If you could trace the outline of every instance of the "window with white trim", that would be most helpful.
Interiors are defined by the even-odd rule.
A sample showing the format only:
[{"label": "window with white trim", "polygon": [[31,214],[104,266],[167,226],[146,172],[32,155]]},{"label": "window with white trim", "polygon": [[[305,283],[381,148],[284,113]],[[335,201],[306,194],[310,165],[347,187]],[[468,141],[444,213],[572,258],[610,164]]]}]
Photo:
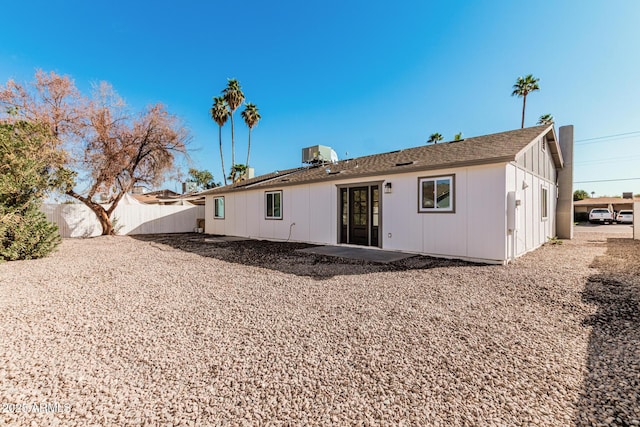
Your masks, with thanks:
[{"label": "window with white trim", "polygon": [[541,215],[542,219],[547,219],[549,214],[548,209],[548,189],[544,187],[541,187]]},{"label": "window with white trim", "polygon": [[224,197],[217,197],[215,198],[214,199],[214,218],[219,219],[224,219],[225,217]]},{"label": "window with white trim", "polygon": [[271,191],[265,193],[265,219],[282,219],[282,191]]},{"label": "window with white trim", "polygon": [[418,212],[423,213],[435,212],[450,213],[455,212],[454,199],[454,194],[455,175],[448,175],[446,176],[418,178],[419,190],[419,195]]}]

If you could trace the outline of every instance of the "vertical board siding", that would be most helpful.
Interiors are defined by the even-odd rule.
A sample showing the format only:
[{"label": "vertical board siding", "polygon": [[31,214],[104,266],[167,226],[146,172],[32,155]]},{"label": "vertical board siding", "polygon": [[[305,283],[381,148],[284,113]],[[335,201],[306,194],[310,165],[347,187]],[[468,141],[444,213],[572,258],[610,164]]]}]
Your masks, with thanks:
[{"label": "vertical board siding", "polygon": [[418,214],[419,193],[418,174],[406,174],[387,177],[387,181],[392,183],[392,193],[382,193],[382,245],[383,249],[401,250],[424,253],[435,247],[436,242],[429,223],[425,224],[421,215],[425,214]]},{"label": "vertical board siding", "polygon": [[[545,243],[550,238],[555,236],[555,215],[557,200],[557,188],[555,183],[522,168],[518,163],[507,165],[507,192],[515,191],[522,204],[516,209],[517,221],[516,233],[506,237],[512,241],[508,243],[509,249],[514,243],[516,257],[536,248]],[[548,215],[547,219],[542,219],[542,188],[546,188],[548,192]]]},{"label": "vertical board siding", "polygon": [[506,242],[504,237],[506,233],[506,215],[505,166],[501,165],[470,168],[467,176],[466,197],[467,203],[465,207],[468,214],[466,231],[468,236],[467,256],[471,258],[499,260],[505,260]]}]

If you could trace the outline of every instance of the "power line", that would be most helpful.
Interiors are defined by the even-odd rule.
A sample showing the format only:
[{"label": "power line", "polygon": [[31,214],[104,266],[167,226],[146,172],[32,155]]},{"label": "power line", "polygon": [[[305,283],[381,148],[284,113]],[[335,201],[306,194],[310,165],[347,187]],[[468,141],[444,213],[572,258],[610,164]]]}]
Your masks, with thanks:
[{"label": "power line", "polygon": [[626,139],[635,139],[640,137],[640,135],[626,135],[628,136],[611,137],[608,139],[594,140],[586,142],[577,143],[574,145],[581,146],[592,144],[605,143],[610,143],[614,141],[618,141]]},{"label": "power line", "polygon": [[624,157],[620,157],[601,159],[588,160],[576,162],[573,163],[576,164],[598,163],[605,163],[619,161],[636,161],[634,160],[640,158],[640,156],[626,156]]},{"label": "power line", "polygon": [[626,181],[636,180],[640,180],[640,176],[636,178],[614,179],[600,180],[580,181],[574,181],[574,184],[583,183],[590,183],[607,182]]},{"label": "power line", "polygon": [[640,137],[640,131],[633,132],[603,136],[599,137],[583,139],[574,141],[575,145],[580,146],[608,142],[616,141],[626,139],[631,139]]},{"label": "power line", "polygon": [[629,135],[640,134],[640,129],[639,131],[627,132],[628,133],[615,134],[604,136],[588,138],[574,141],[575,143],[587,141],[592,141],[596,140],[607,139],[615,137],[625,136]]}]

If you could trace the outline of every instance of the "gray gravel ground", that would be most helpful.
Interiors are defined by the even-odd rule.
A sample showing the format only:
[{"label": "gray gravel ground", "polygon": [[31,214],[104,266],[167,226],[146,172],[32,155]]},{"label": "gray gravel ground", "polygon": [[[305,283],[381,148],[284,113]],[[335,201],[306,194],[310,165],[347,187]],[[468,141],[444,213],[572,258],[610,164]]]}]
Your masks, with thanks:
[{"label": "gray gravel ground", "polygon": [[640,318],[640,241],[589,231],[559,245],[549,244],[507,266],[488,266],[418,257],[383,266],[298,253],[294,250],[306,245],[262,242],[206,243],[197,235],[124,237],[65,240],[58,251],[47,259],[0,264],[0,425],[368,425],[640,425]]}]

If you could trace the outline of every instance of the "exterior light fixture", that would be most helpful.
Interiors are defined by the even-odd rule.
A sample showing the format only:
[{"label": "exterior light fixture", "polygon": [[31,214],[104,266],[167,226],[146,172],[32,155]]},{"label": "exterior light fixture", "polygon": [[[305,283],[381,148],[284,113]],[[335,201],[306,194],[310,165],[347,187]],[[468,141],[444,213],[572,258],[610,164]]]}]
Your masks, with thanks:
[{"label": "exterior light fixture", "polygon": [[386,182],[384,186],[384,193],[388,194],[391,193],[392,193],[392,183],[390,182]]}]

